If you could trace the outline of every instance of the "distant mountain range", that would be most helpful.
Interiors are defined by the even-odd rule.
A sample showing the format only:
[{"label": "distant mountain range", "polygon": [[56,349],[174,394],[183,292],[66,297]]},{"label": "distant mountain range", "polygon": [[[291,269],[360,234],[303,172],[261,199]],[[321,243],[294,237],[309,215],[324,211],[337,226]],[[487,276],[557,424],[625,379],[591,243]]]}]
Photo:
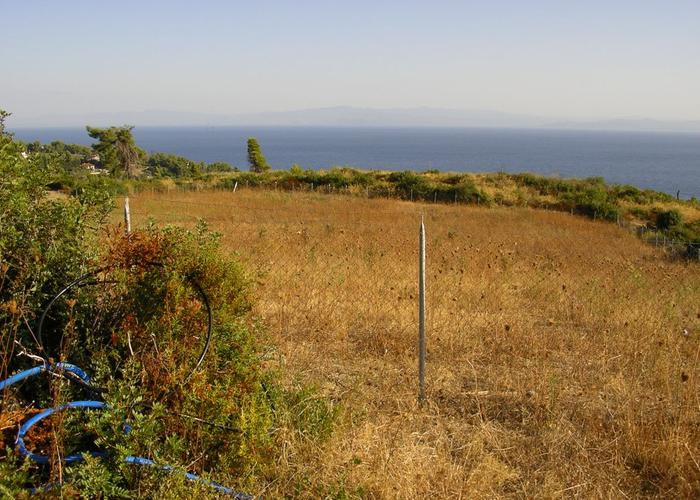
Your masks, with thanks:
[{"label": "distant mountain range", "polygon": [[700,120],[684,121],[667,121],[639,118],[626,118],[592,121],[571,121],[486,110],[465,110],[422,107],[406,108],[330,107],[290,111],[237,114],[214,114],[160,110],[62,115],[57,114],[31,117],[13,116],[8,123],[10,127],[66,127],[91,125],[98,126],[129,124],[140,126],[286,126],[384,127],[465,127],[498,128],[534,128],[592,130],[679,132],[700,133]]}]

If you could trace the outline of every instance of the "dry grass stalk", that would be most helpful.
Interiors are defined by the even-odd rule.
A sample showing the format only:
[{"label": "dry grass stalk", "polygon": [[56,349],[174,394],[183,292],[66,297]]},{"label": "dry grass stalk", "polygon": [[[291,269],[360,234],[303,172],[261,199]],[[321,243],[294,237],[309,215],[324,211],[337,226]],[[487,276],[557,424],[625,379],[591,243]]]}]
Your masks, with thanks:
[{"label": "dry grass stalk", "polygon": [[[342,402],[347,411],[331,439],[320,450],[292,433],[285,436],[278,467],[279,478],[267,488],[271,495],[292,494],[311,497],[341,491],[375,498],[479,497],[607,497],[630,496],[691,497],[700,495],[700,366],[700,276],[697,265],[666,261],[662,254],[615,226],[558,213],[519,209],[427,205],[311,194],[240,191],[144,194],[131,198],[132,218],[137,225],[152,217],[161,223],[192,225],[200,216],[224,234],[224,243],[248,265],[259,283],[257,312],[268,326],[288,377],[318,383],[325,394]],[[416,402],[416,303],[417,221],[424,210],[428,232],[428,404],[421,409]]]}]

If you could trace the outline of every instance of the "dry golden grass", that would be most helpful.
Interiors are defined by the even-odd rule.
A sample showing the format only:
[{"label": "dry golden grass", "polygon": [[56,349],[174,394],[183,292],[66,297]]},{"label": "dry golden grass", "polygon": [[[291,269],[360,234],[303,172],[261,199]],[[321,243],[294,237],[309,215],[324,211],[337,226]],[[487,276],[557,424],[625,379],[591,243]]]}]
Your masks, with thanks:
[{"label": "dry golden grass", "polygon": [[[310,194],[237,191],[190,193],[140,194],[130,199],[134,224],[143,224],[150,216],[160,223],[193,225],[199,217],[224,234],[223,244],[239,255],[258,282],[257,312],[269,330],[288,383],[298,380],[316,383],[324,394],[342,403],[344,411],[330,440],[319,447],[299,436],[287,435],[278,460],[278,477],[264,492],[269,497],[288,495],[307,497],[353,495],[373,498],[596,497],[697,497],[700,493],[700,266],[665,260],[663,254],[614,226],[558,213],[524,209],[457,207]],[[417,405],[417,239],[420,212],[426,216],[428,259],[428,405]]]}]

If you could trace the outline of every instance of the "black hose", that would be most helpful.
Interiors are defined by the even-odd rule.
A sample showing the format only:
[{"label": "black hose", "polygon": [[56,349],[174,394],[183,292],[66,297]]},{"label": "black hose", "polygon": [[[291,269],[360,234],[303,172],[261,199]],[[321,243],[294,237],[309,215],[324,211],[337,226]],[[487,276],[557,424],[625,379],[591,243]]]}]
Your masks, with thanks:
[{"label": "black hose", "polygon": [[[99,282],[87,282],[88,279],[95,278],[101,273],[110,269],[107,266],[93,271],[83,274],[60,290],[49,302],[42,312],[38,321],[36,335],[39,349],[46,354],[46,350],[43,344],[43,331],[45,322],[49,311],[56,302],[67,293],[74,288],[78,288],[103,283],[110,283],[110,281]],[[201,366],[210,347],[213,329],[213,315],[210,302],[208,296],[199,283],[194,277],[187,277],[186,279],[199,295],[206,310],[207,321],[205,341],[202,349],[195,364],[184,379],[183,384],[186,384]],[[161,262],[147,262],[144,266],[165,267]],[[104,391],[104,389],[96,388],[91,388],[94,390]],[[172,390],[165,394],[169,395],[175,390]]]}]

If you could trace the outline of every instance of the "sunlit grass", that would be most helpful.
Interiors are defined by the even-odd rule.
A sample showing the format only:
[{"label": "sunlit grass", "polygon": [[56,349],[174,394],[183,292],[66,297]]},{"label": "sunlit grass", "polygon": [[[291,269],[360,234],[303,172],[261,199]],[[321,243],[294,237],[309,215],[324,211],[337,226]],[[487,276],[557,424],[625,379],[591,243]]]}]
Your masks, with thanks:
[{"label": "sunlit grass", "polygon": [[[300,379],[318,384],[324,394],[341,402],[346,411],[329,441],[320,449],[313,448],[300,436],[285,436],[270,494],[314,497],[344,493],[383,498],[468,497],[546,497],[695,496],[700,494],[700,274],[698,266],[667,260],[662,253],[615,226],[559,213],[525,209],[448,206],[311,194],[240,190],[236,192],[142,193],[130,198],[134,225],[154,221],[192,226],[200,217],[223,234],[224,245],[239,256],[257,280],[257,310],[277,349],[269,358],[282,367],[288,384]],[[417,405],[417,243],[420,214],[426,218],[428,259],[428,405]]]}]

